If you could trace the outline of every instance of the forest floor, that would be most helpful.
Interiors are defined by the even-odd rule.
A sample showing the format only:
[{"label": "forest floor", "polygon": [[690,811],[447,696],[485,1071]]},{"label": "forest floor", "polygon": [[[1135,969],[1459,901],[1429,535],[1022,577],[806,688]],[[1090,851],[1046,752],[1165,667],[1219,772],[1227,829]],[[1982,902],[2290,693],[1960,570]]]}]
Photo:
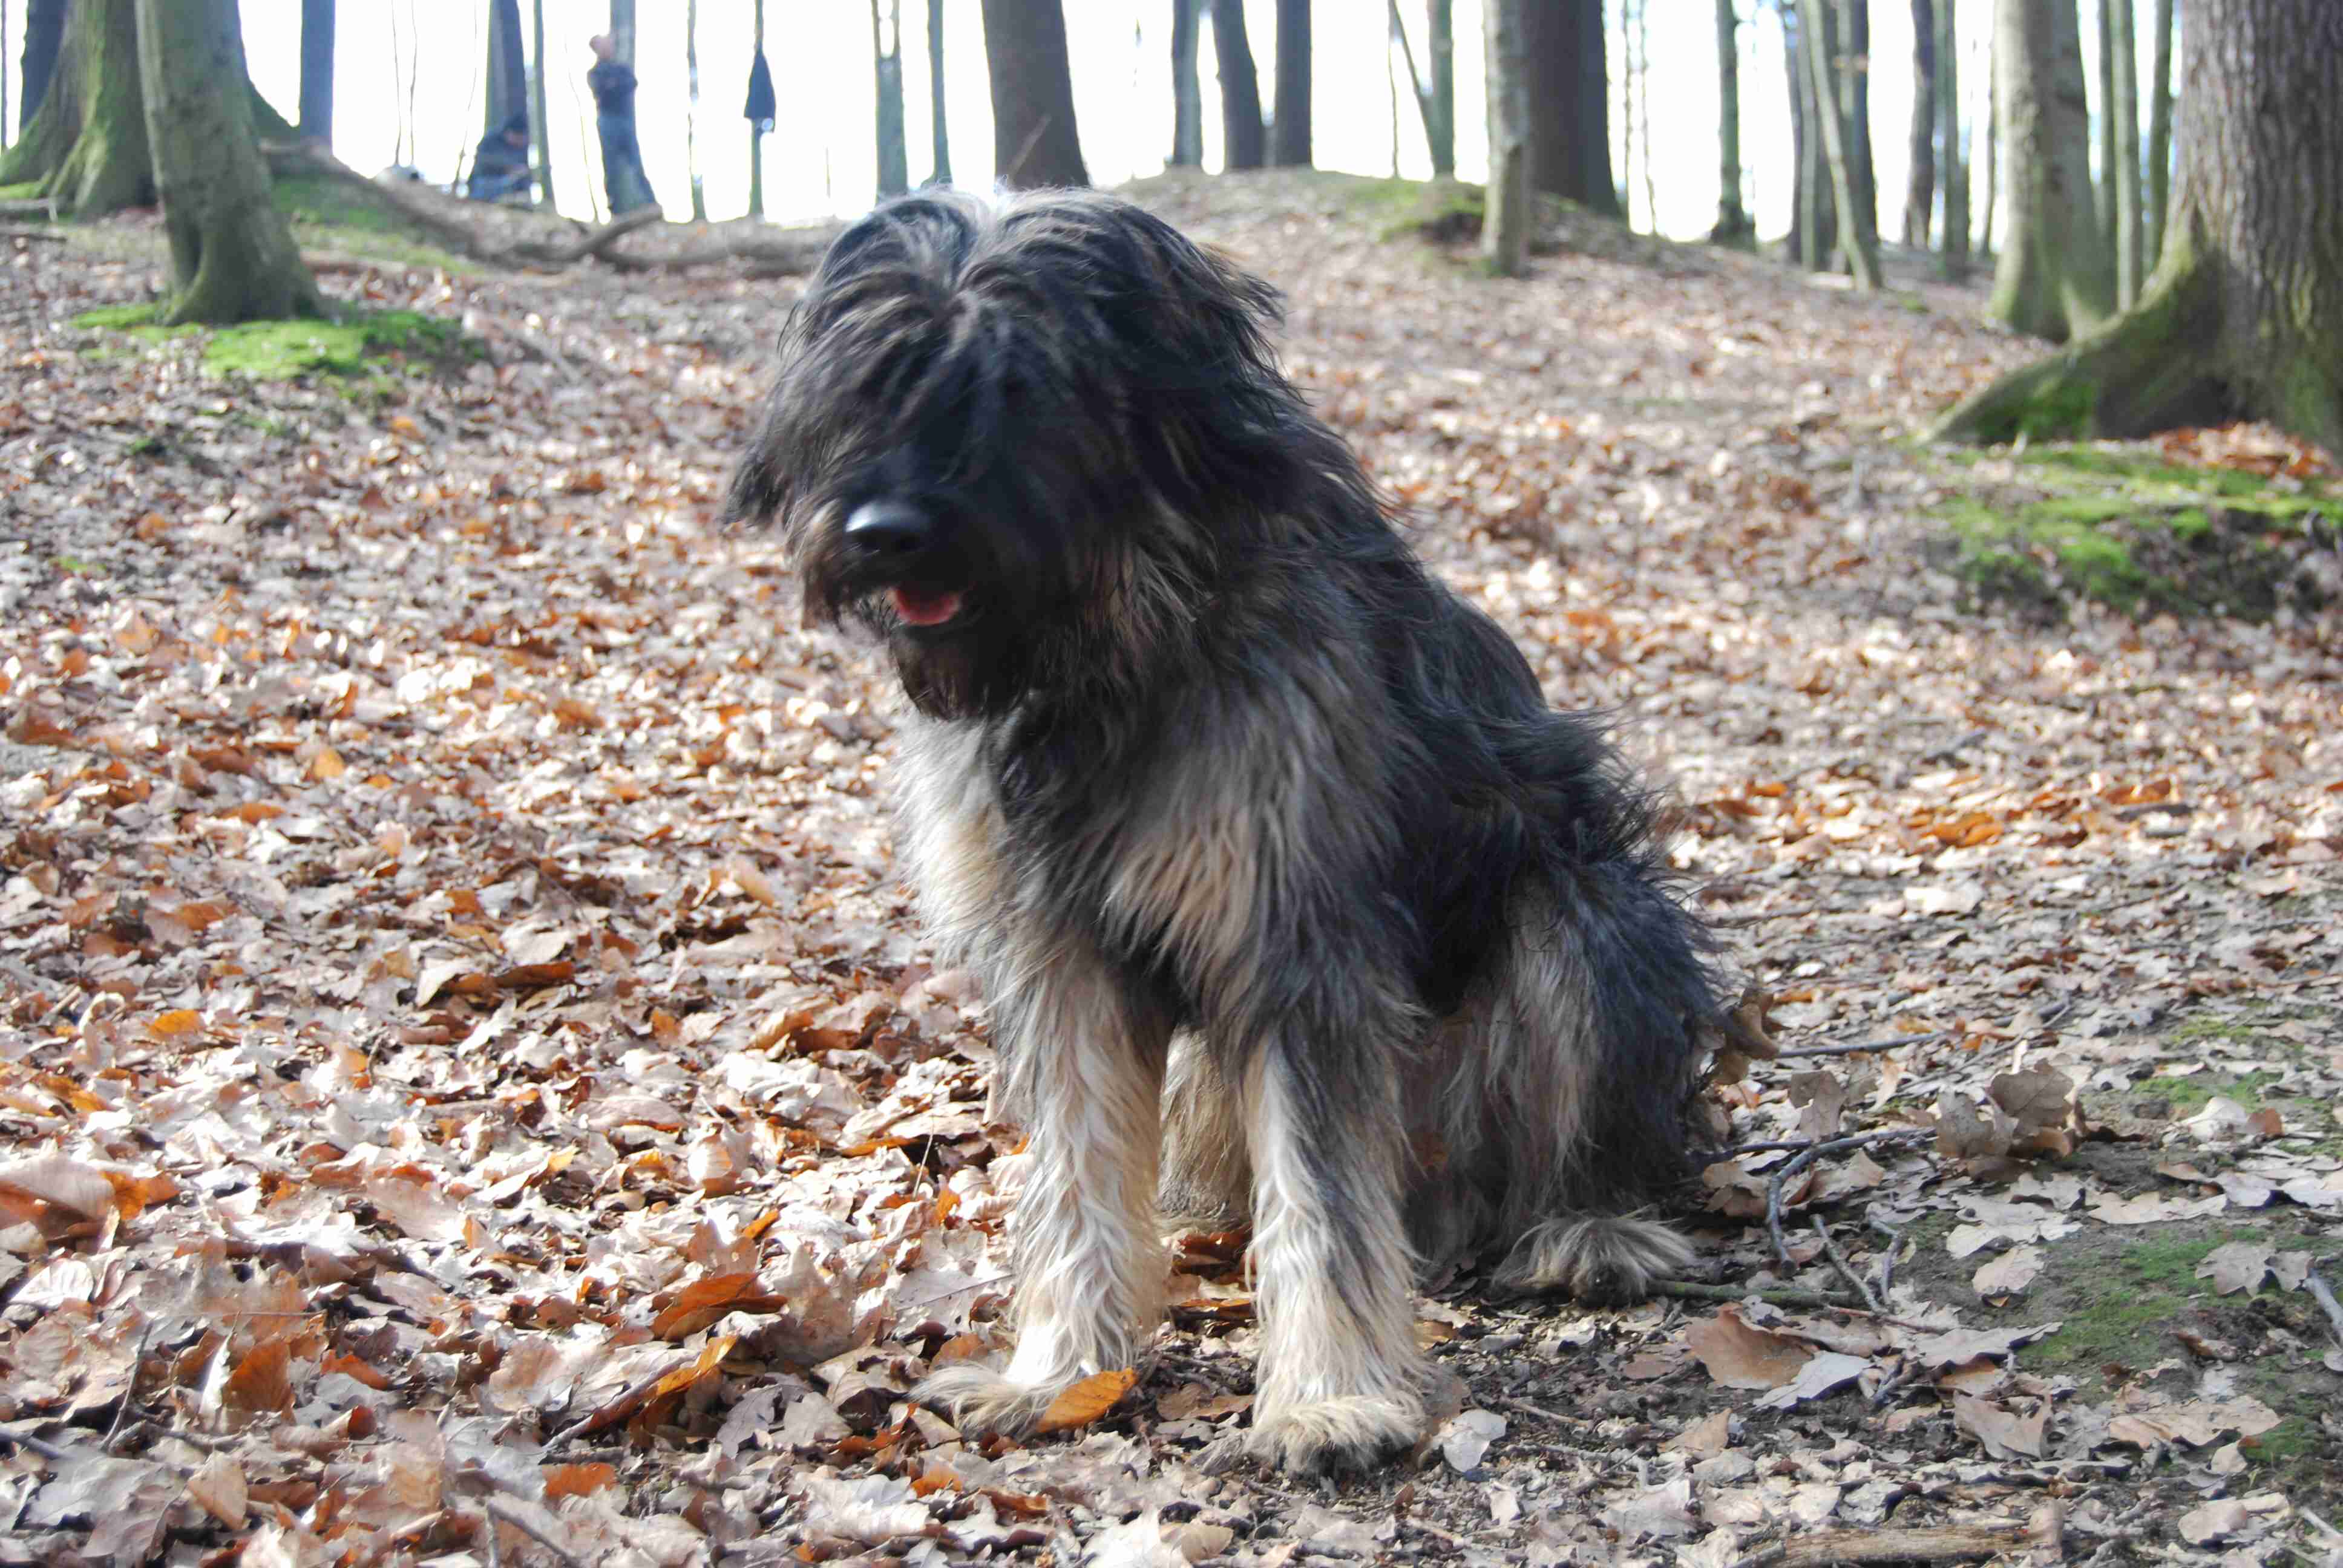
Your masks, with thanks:
[{"label": "forest floor", "polygon": [[1413,515],[1425,557],[1520,640],[1558,705],[1600,709],[1684,804],[1674,856],[1769,1011],[1781,1058],[1726,1062],[1712,1092],[1733,1144],[1684,1208],[1704,1282],[1623,1312],[1489,1299],[1473,1275],[1433,1282],[1421,1323],[1451,1407],[1421,1453],[1358,1481],[1312,1483],[1201,1461],[1246,1418],[1253,1332],[1235,1236],[1178,1244],[1172,1322],[1135,1378],[1026,1445],[969,1442],[902,1396],[930,1363],[999,1347],[1016,1134],[989,1125],[982,1000],[922,950],[882,813],[892,703],[868,648],[803,629],[773,540],[716,521],[793,283],[726,275],[487,275],[318,230],[337,299],[378,312],[367,332],[138,336],[85,313],[147,299],[162,254],[151,216],[0,248],[0,1562],[751,1563],[823,1559],[1763,1564],[1838,1561],[2343,1562],[2343,618],[2316,603],[2337,470],[2262,429],[2187,432],[2148,446],[1950,455],[1909,440],[1933,414],[2034,349],[1975,322],[1976,293],[1916,281],[1865,299],[1765,261],[1565,221],[1525,282],[1493,283],[1410,226],[1423,197],[1383,182],[1286,175],[1147,183],[1137,195],[1290,292],[1289,368]]}]

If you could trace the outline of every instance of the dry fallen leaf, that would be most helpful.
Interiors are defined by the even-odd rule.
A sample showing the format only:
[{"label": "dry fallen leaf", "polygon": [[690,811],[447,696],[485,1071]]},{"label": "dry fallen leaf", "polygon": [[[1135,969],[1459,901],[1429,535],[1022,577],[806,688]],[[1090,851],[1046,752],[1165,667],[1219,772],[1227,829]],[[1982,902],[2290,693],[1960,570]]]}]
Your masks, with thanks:
[{"label": "dry fallen leaf", "polygon": [[1136,1369],[1114,1369],[1088,1376],[1061,1392],[1042,1412],[1034,1428],[1037,1434],[1059,1432],[1091,1423],[1111,1410],[1138,1380]]},{"label": "dry fallen leaf", "polygon": [[1710,1318],[1693,1322],[1684,1332],[1685,1343],[1715,1382],[1724,1386],[1746,1389],[1772,1389],[1791,1382],[1816,1352],[1798,1341],[1748,1324],[1735,1307],[1725,1305]]}]

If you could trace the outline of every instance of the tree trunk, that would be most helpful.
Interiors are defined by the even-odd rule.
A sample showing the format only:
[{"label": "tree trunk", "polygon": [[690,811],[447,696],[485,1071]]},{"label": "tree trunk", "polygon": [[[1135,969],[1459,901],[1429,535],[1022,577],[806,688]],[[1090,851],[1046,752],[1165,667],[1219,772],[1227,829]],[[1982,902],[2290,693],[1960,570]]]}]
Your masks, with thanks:
[{"label": "tree trunk", "polygon": [[81,0],[68,8],[67,25],[39,109],[14,147],[0,155],[0,185],[31,184],[65,216],[89,217],[155,201],[155,187],[140,84],[136,0]]},{"label": "tree trunk", "polygon": [[2096,198],[2103,250],[2110,260],[2110,277],[2112,285],[2116,239],[2115,193],[2117,159],[2113,77],[2112,13],[2109,0],[2097,0],[2095,8],[2097,36],[2096,99],[2097,113],[2095,123],[2098,154]]},{"label": "tree trunk", "polygon": [[529,84],[529,106],[531,120],[531,137],[541,198],[548,210],[554,210],[556,200],[551,166],[552,160],[548,134],[547,61],[545,52],[544,0],[533,0]]},{"label": "tree trunk", "polygon": [[2143,278],[2142,200],[2134,9],[2130,0],[2101,0],[2104,6],[2112,13],[2116,159],[2112,178],[2114,186],[2117,301],[2119,309],[2128,309],[2138,302]]},{"label": "tree trunk", "polygon": [[870,0],[871,30],[876,83],[876,116],[878,196],[880,200],[909,192],[906,117],[902,75],[900,0],[886,0],[890,16],[882,23],[881,0]]},{"label": "tree trunk", "polygon": [[1525,271],[1527,237],[1531,226],[1530,120],[1527,105],[1529,69],[1523,25],[1524,12],[1540,0],[1485,0],[1484,34],[1489,167],[1482,238],[1482,260],[1488,273],[1502,276],[1519,276]]},{"label": "tree trunk", "polygon": [[1984,130],[1986,192],[1978,244],[1978,253],[1990,260],[1996,256],[1995,226],[1999,200],[1999,153],[2003,116],[2000,99],[2001,33],[1998,11],[1995,22],[1987,35],[1987,113]]},{"label": "tree trunk", "polygon": [[1646,220],[1653,233],[1658,233],[1656,196],[1649,110],[1651,80],[1648,20],[1649,0],[1634,0],[1634,36],[1631,44],[1623,38],[1623,49],[1633,49],[1636,139],[1643,151],[1642,175],[1645,202]]},{"label": "tree trunk", "polygon": [[692,220],[703,224],[708,221],[702,174],[697,157],[697,123],[699,106],[699,79],[697,48],[697,20],[698,0],[687,0],[685,17],[687,80],[686,157]]},{"label": "tree trunk", "polygon": [[2177,131],[2178,174],[2165,253],[2137,308],[2053,357],[2003,378],[1946,416],[1936,433],[1956,439],[2133,437],[2170,427],[2258,417],[2343,454],[2343,205],[2319,198],[2343,166],[2343,10],[2328,0],[2187,0],[2181,42],[2183,80]]},{"label": "tree trunk", "polygon": [[326,315],[324,303],[293,242],[288,223],[272,201],[268,171],[256,140],[236,0],[136,0],[136,29],[146,119],[173,264],[173,295],[158,318],[165,323],[224,323]]},{"label": "tree trunk", "polygon": [[2111,281],[2098,226],[2088,166],[2089,133],[2075,0],[1997,0],[1998,106],[2003,156],[2008,160],[2008,226],[1986,314],[2021,332],[2059,342],[2096,326],[2110,314]]},{"label": "tree trunk", "polygon": [[952,183],[946,110],[944,56],[944,0],[927,0],[927,39],[930,70],[931,131],[931,184],[947,185]]},{"label": "tree trunk", "polygon": [[1075,123],[1061,0],[981,0],[988,68],[994,115],[996,179],[1015,188],[1088,185]]},{"label": "tree trunk", "polygon": [[1720,187],[1718,215],[1709,237],[1713,243],[1746,246],[1754,236],[1754,226],[1743,203],[1737,38],[1738,18],[1735,0],[1715,0],[1720,106]]},{"label": "tree trunk", "polygon": [[1821,265],[1813,259],[1816,249],[1818,139],[1812,125],[1808,76],[1804,65],[1803,28],[1807,19],[1794,4],[1782,6],[1777,12],[1784,33],[1784,52],[1792,136],[1791,202],[1790,226],[1783,241],[1783,258],[1812,271]]},{"label": "tree trunk", "polygon": [[1869,106],[1870,35],[1869,0],[1840,0],[1845,25],[1839,35],[1845,40],[1845,48],[1834,62],[1833,77],[1840,84],[1842,114],[1856,222],[1852,226],[1867,237],[1876,257],[1877,197]]},{"label": "tree trunk", "polygon": [[334,0],[302,0],[298,88],[298,133],[302,139],[331,144],[336,8]]},{"label": "tree trunk", "polygon": [[1428,51],[1432,97],[1440,129],[1439,139],[1430,151],[1435,178],[1453,177],[1455,166],[1455,104],[1453,10],[1452,0],[1428,0]]},{"label": "tree trunk", "polygon": [[2171,45],[2174,18],[2173,0],[2153,0],[2153,49],[2147,162],[2145,259],[2150,271],[2160,263],[2166,228],[2170,178],[2172,105],[2171,76]]},{"label": "tree trunk", "polygon": [[1223,170],[1249,170],[1262,167],[1267,148],[1262,115],[1257,72],[1245,25],[1243,0],[1212,0],[1212,21],[1223,123]]},{"label": "tree trunk", "polygon": [[[1839,227],[1851,274],[1858,289],[1875,292],[1880,283],[1875,238],[1866,230],[1857,200],[1848,145],[1850,139],[1831,80],[1835,69],[1830,42],[1823,28],[1803,28],[1806,65],[1811,75],[1822,144],[1829,169],[1832,195],[1840,217]],[[1808,0],[1809,5],[1820,5],[1824,0]]]},{"label": "tree trunk", "polygon": [[66,0],[28,0],[20,64],[21,92],[16,129],[20,139],[27,134],[51,83],[65,32]]},{"label": "tree trunk", "polygon": [[1279,166],[1309,166],[1312,163],[1312,26],[1311,0],[1276,0],[1276,60],[1271,162]]},{"label": "tree trunk", "polygon": [[1914,94],[1909,136],[1909,173],[1902,233],[1903,244],[1914,249],[1926,249],[1929,246],[1936,196],[1936,173],[1935,154],[1937,116],[1936,96],[1938,75],[1936,64],[1936,25],[1933,0],[1912,0],[1914,43]]},{"label": "tree trunk", "polygon": [[[1604,216],[1618,216],[1618,197],[1610,166],[1607,68],[1602,4],[1595,0],[1533,0],[1520,8],[1519,23],[1525,64],[1531,186],[1534,190],[1570,200]],[[1728,9],[1733,0],[1718,0]]]},{"label": "tree trunk", "polygon": [[1173,13],[1171,42],[1174,109],[1174,140],[1169,162],[1172,166],[1201,167],[1202,158],[1201,92],[1197,56],[1201,13],[1204,0],[1171,0]]},{"label": "tree trunk", "polygon": [[1945,277],[1956,283],[1966,280],[1970,265],[1969,172],[1961,139],[1956,0],[1935,0],[1936,85],[1934,93],[1937,112],[1941,183],[1943,190],[1942,262]]},{"label": "tree trunk", "polygon": [[[749,121],[749,184],[747,216],[754,220],[764,217],[762,148],[765,131],[758,120]],[[765,36],[765,0],[753,0],[752,10],[753,39],[751,62],[762,57]],[[935,25],[931,9],[930,25]]]},{"label": "tree trunk", "polygon": [[1840,216],[1835,195],[1823,126],[1826,112],[1835,113],[1835,96],[1821,90],[1810,65],[1810,41],[1828,56],[1836,54],[1832,0],[1800,0],[1795,15],[1796,36],[1785,62],[1795,70],[1795,113],[1801,131],[1797,260],[1808,272],[1830,269],[1839,243]]},{"label": "tree trunk", "polygon": [[1639,0],[1619,0],[1621,75],[1620,90],[1622,160],[1620,171],[1624,221],[1632,233],[1634,219],[1633,199],[1638,135],[1635,106],[1642,77],[1633,47],[1634,17]]},{"label": "tree trunk", "polygon": [[636,35],[637,10],[636,0],[610,0],[610,20],[609,32],[615,43],[618,60],[632,68],[636,62]]},{"label": "tree trunk", "polygon": [[515,115],[528,111],[527,58],[523,47],[518,0],[492,0],[488,9],[487,83],[484,132],[493,135]]}]

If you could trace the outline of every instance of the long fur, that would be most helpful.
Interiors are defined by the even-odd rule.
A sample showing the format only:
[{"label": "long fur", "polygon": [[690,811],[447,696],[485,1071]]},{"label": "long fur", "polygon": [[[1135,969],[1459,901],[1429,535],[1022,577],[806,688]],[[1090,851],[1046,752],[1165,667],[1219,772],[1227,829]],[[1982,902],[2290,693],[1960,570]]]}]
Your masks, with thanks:
[{"label": "long fur", "polygon": [[[1078,1377],[1131,1361],[1154,1324],[1162,1267],[1155,1206],[1219,1220],[1252,1217],[1263,1329],[1253,1443],[1264,1459],[1298,1469],[1367,1464],[1418,1435],[1423,1373],[1412,1342],[1413,1270],[1478,1253],[1508,1286],[1628,1299],[1689,1261],[1684,1242],[1643,1212],[1683,1178],[1697,1030],[1718,1010],[1704,935],[1664,887],[1650,800],[1592,720],[1548,709],[1531,668],[1498,628],[1423,569],[1355,460],[1276,368],[1274,292],[1125,201],[1066,193],[993,204],[939,192],[896,201],[837,241],[781,336],[779,377],[731,492],[735,516],[779,519],[817,616],[856,620],[883,639],[915,710],[902,732],[903,839],[941,955],[977,969],[993,1005],[1009,1111],[1030,1132],[1032,1171],[1016,1221],[1021,1342],[1007,1369],[953,1368],[927,1385],[968,1424],[1021,1431]],[[909,508],[930,526],[907,552],[878,553],[847,524],[875,502]],[[960,596],[944,624],[912,624],[903,588]]]}]

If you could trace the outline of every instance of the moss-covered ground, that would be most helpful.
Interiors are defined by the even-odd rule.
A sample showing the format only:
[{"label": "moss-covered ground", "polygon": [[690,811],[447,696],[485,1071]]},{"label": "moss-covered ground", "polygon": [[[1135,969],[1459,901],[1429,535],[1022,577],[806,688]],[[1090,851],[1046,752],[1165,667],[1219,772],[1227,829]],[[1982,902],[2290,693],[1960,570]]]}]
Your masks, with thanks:
[{"label": "moss-covered ground", "polygon": [[103,335],[124,334],[136,340],[155,342],[193,336],[202,338],[204,364],[216,372],[268,381],[319,375],[360,377],[402,373],[442,373],[478,359],[480,347],[454,324],[410,311],[357,311],[335,321],[304,320],[256,322],[224,327],[156,327],[154,306],[123,306],[93,310],[75,317],[72,325],[94,334],[90,350],[104,354],[111,347]]}]

